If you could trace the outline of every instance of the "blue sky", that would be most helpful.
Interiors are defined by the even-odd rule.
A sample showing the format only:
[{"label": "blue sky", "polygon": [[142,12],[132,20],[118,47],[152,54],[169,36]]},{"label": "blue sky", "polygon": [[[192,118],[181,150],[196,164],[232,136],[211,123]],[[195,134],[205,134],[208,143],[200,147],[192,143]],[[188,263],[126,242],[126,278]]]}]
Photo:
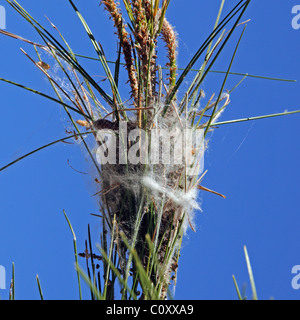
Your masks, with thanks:
[{"label": "blue sky", "polygon": [[[300,299],[300,291],[292,288],[292,267],[300,263],[299,157],[300,153],[299,128],[300,114],[275,118],[221,126],[211,136],[205,159],[206,175],[202,185],[227,195],[226,200],[209,193],[200,193],[199,198],[203,211],[196,214],[197,233],[190,231],[184,241],[179,270],[175,299],[237,299],[232,278],[233,273],[241,287],[246,283],[246,296],[252,297],[243,250],[243,245],[247,246],[253,269],[259,299]],[[100,230],[98,220],[89,213],[97,213],[97,204],[92,195],[94,190],[87,178],[71,169],[68,162],[76,169],[86,171],[88,167],[81,146],[60,144],[42,151],[20,162],[0,173],[0,264],[6,268],[8,288],[12,261],[16,269],[16,299],[39,299],[35,276],[39,275],[45,299],[78,299],[78,294],[74,261],[72,236],[63,215],[63,209],[67,212],[76,234],[79,251],[84,251],[84,241],[87,235],[87,224],[90,223],[95,243]],[[296,1],[260,1],[252,0],[243,20],[250,19],[231,71],[279,78],[296,79],[296,83],[247,78],[232,94],[231,102],[221,120],[227,120],[300,109],[299,70],[300,31],[292,28],[292,8],[300,3]],[[54,103],[4,83],[0,83],[2,123],[0,166],[42,145],[65,136],[64,114]],[[179,66],[184,67],[212,29],[221,1],[171,1],[167,16],[178,32],[179,40]],[[47,25],[46,15],[57,25],[76,53],[92,54],[92,47],[67,0],[39,1],[28,0],[21,3],[40,21]],[[16,40],[1,36],[0,77],[10,79],[52,95],[48,82],[21,52],[20,47],[33,54],[32,47]],[[104,47],[107,56],[115,56],[116,44],[111,21],[97,1],[75,1],[87,19],[94,34]],[[38,35],[2,0],[0,4],[6,8],[7,30],[38,42]],[[239,29],[215,66],[215,70],[226,70],[241,29]],[[202,87],[208,96],[217,91],[224,75],[211,74]],[[93,74],[101,75],[100,65],[85,61]],[[242,78],[231,75],[225,89],[230,89]],[[0,289],[0,297],[6,300],[9,291]],[[224,13],[231,8],[231,1],[226,1]],[[86,290],[85,297],[90,298]]]}]

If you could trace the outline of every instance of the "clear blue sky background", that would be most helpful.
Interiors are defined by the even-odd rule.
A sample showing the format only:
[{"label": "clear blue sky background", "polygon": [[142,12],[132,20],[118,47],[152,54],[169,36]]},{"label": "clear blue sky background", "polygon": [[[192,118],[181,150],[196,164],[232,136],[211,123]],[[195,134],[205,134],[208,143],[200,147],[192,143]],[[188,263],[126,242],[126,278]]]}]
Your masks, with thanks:
[{"label": "clear blue sky background", "polygon": [[[204,211],[196,214],[197,233],[189,232],[184,242],[179,269],[175,299],[237,299],[232,278],[233,273],[241,287],[246,284],[246,295],[252,297],[243,250],[243,245],[247,246],[253,268],[259,299],[300,299],[300,292],[291,288],[292,266],[300,264],[299,155],[300,115],[289,116],[222,126],[213,133],[205,159],[205,169],[209,170],[202,185],[227,195],[226,200],[208,193],[198,195]],[[72,237],[62,212],[65,208],[75,230],[79,251],[83,251],[89,222],[96,242],[100,230],[97,219],[89,214],[97,212],[97,205],[92,196],[94,190],[88,179],[71,169],[66,160],[75,168],[82,171],[88,169],[80,146],[60,144],[46,149],[0,173],[0,264],[7,269],[6,285],[8,289],[12,261],[16,269],[16,299],[39,299],[35,277],[38,272],[45,299],[78,299],[78,294],[74,261]],[[299,71],[300,30],[291,28],[292,8],[298,1],[261,1],[253,0],[243,19],[251,19],[231,71],[274,77],[297,79],[297,83],[279,82],[247,78],[231,96],[231,103],[222,116],[224,120],[300,109]],[[0,83],[1,107],[0,166],[44,144],[65,136],[64,114],[54,103],[4,83]],[[167,15],[179,34],[179,65],[184,67],[211,30],[221,1],[172,1]],[[35,18],[47,25],[44,13],[56,24],[77,53],[93,54],[90,43],[67,0],[39,1],[21,1]],[[49,83],[20,51],[20,47],[33,54],[32,48],[28,45],[0,35],[0,76],[25,84],[51,95]],[[116,43],[111,22],[98,1],[74,1],[88,21],[96,37],[102,44],[108,57],[116,53]],[[0,0],[7,10],[7,30],[39,42],[38,35],[4,1]],[[208,96],[217,91],[224,76],[211,74],[202,87]],[[214,69],[226,70],[238,36],[237,32]],[[95,76],[103,74],[98,64],[88,62],[88,67]],[[226,88],[231,89],[241,78],[231,75]],[[0,290],[0,297],[5,300],[9,295],[7,290]],[[226,1],[225,12],[237,1]],[[159,54],[165,55],[163,47]],[[89,298],[87,290],[84,298]]]}]

